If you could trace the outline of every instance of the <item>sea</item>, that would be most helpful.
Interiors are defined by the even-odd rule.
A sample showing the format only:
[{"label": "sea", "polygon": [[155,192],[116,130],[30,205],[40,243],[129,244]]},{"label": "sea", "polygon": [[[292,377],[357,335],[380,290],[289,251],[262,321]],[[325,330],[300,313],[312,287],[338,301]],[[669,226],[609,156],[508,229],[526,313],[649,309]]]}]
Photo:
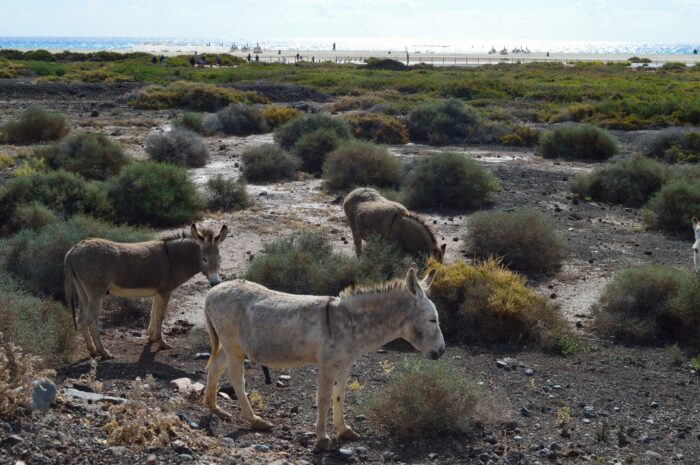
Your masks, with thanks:
[{"label": "sea", "polygon": [[700,43],[654,43],[587,41],[536,41],[497,39],[491,40],[387,38],[215,38],[113,37],[0,37],[0,48],[11,49],[84,50],[104,50],[125,52],[142,45],[156,45],[165,47],[188,46],[218,46],[222,47],[243,46],[255,47],[257,45],[266,50],[331,50],[334,43],[337,51],[407,51],[413,53],[453,53],[458,54],[485,53],[492,49],[500,50],[504,48],[510,50],[517,48],[536,53],[626,54],[652,55],[659,54],[692,54],[694,50],[700,47]]}]

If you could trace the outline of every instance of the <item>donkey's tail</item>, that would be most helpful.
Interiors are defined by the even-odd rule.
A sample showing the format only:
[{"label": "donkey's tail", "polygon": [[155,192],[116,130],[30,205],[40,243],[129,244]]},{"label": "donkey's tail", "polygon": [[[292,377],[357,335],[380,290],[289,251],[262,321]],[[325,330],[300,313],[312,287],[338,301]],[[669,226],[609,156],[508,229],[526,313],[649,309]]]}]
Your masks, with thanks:
[{"label": "donkey's tail", "polygon": [[210,339],[211,344],[210,357],[207,364],[207,369],[209,366],[217,356],[220,345],[219,337],[215,330],[207,313],[206,302],[204,311],[205,321],[208,332]]},{"label": "donkey's tail", "polygon": [[75,281],[76,277],[74,269],[69,255],[67,254],[64,260],[64,289],[66,301],[66,306],[72,311],[72,319],[74,324],[74,328],[77,329],[76,312],[76,295],[77,293]]}]

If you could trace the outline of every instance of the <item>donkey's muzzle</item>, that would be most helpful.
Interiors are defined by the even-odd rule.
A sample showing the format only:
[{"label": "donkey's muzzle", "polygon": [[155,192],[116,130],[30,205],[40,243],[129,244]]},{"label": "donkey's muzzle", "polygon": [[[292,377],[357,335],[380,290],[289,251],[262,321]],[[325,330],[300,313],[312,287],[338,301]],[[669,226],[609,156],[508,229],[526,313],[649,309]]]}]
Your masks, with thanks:
[{"label": "donkey's muzzle", "polygon": [[445,352],[445,348],[444,346],[436,350],[434,350],[429,353],[429,358],[433,360],[436,360],[440,358]]}]

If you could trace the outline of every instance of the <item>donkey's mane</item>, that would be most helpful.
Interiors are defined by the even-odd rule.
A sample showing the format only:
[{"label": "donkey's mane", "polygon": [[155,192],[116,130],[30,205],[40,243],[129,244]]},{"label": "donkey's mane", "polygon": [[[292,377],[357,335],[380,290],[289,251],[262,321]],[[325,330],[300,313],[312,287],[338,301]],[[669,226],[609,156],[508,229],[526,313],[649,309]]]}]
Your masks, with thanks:
[{"label": "donkey's mane", "polygon": [[410,211],[400,211],[400,214],[404,217],[414,220],[423,226],[424,226],[430,238],[433,243],[438,243],[436,238],[434,232],[429,224],[425,218],[417,214]]},{"label": "donkey's mane", "polygon": [[339,297],[342,299],[354,296],[368,295],[384,293],[407,288],[406,287],[406,282],[402,279],[395,279],[382,283],[368,286],[356,284],[349,286],[339,293]]},{"label": "donkey's mane", "polygon": [[[164,242],[168,242],[177,240],[192,239],[189,231],[183,230],[163,237],[160,239]],[[208,228],[197,228],[198,232],[208,241],[212,241],[216,234],[212,229]]]}]

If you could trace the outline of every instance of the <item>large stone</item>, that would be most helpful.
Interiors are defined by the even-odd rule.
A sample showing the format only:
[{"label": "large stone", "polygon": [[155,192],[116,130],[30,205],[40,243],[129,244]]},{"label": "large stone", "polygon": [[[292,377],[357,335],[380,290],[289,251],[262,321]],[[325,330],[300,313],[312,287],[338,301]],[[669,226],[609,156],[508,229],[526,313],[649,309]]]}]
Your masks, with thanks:
[{"label": "large stone", "polygon": [[32,395],[32,408],[35,410],[46,411],[50,408],[50,404],[54,401],[57,391],[55,384],[51,380],[43,378],[34,382],[34,387]]},{"label": "large stone", "polygon": [[169,387],[183,394],[188,394],[194,392],[198,394],[202,392],[205,388],[204,384],[197,382],[193,383],[191,379],[186,377],[182,378],[176,379],[169,382]]},{"label": "large stone", "polygon": [[73,388],[63,389],[62,393],[63,395],[72,399],[88,403],[93,403],[104,402],[108,403],[117,404],[125,403],[126,399],[118,397],[105,395],[97,393],[84,392]]}]

